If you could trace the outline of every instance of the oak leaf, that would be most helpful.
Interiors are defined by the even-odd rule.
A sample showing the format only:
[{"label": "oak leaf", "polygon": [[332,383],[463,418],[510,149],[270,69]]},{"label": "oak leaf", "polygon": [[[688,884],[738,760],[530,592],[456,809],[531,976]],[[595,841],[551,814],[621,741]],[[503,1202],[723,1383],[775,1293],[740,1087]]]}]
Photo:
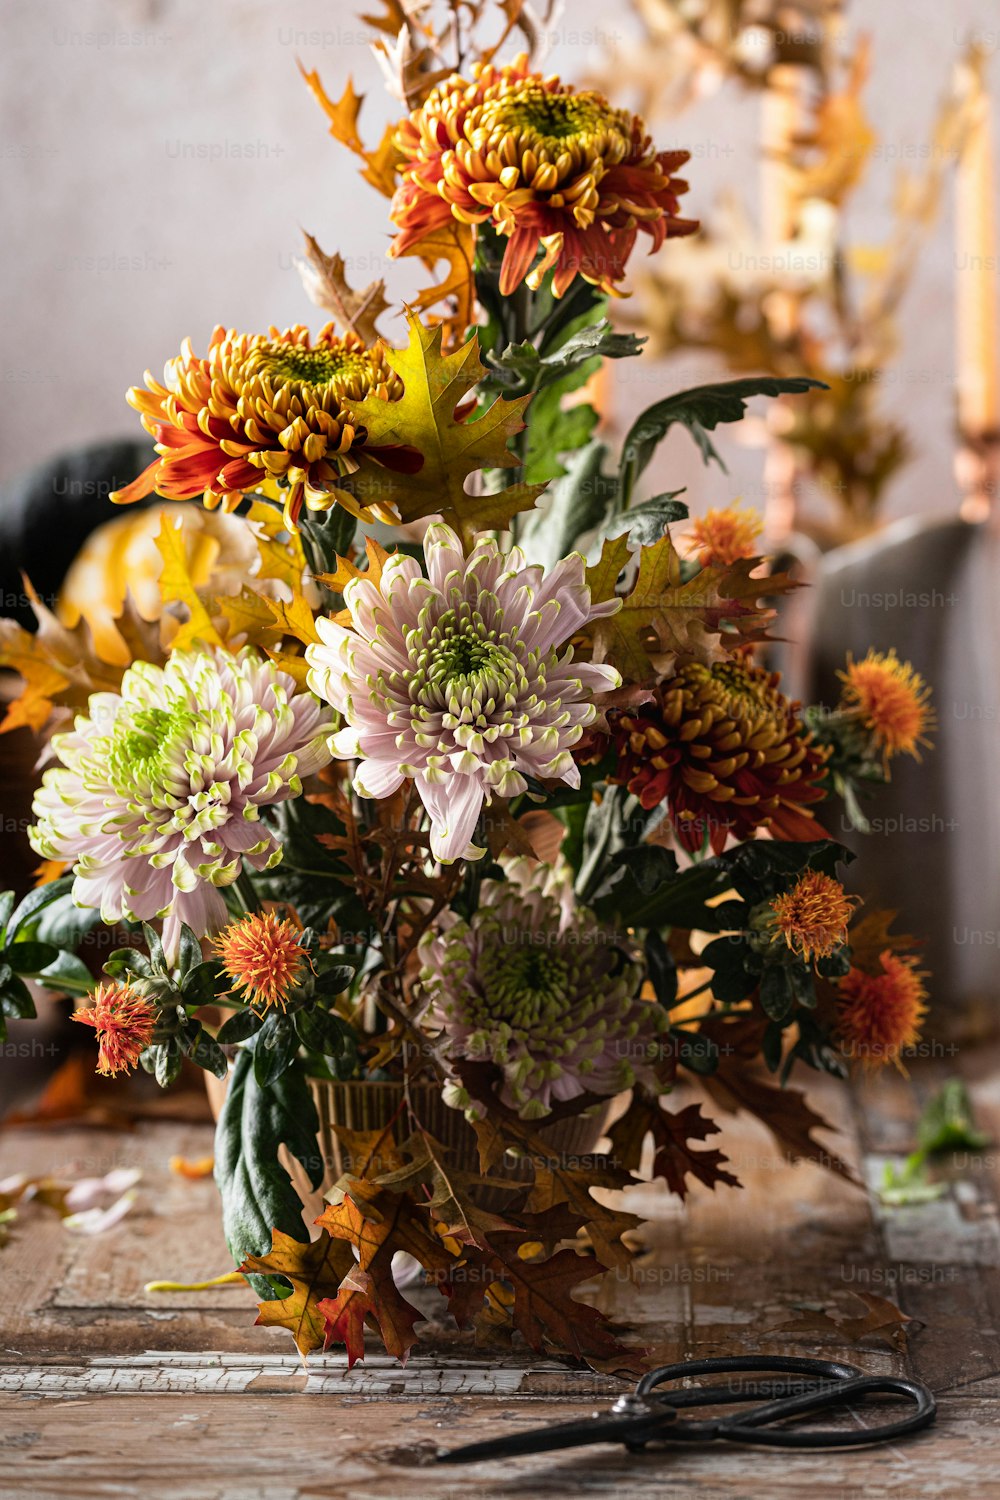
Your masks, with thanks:
[{"label": "oak leaf", "polygon": [[438,515],[458,531],[468,546],[476,531],[507,528],[513,514],[531,508],[544,486],[519,484],[497,493],[471,496],[465,489],[465,479],[481,470],[517,467],[519,460],[508,448],[508,440],[524,428],[523,411],[530,396],[508,401],[498,397],[480,416],[471,415],[467,397],[485,373],[476,336],[448,355],[442,350],[442,330],[426,328],[414,313],[408,315],[410,338],[406,348],[386,351],[386,360],[403,381],[405,391],[400,399],[388,402],[374,395],[347,404],[353,424],[366,430],[368,447],[416,449],[423,458],[419,469],[404,475],[385,469],[363,471],[354,477],[358,493],[367,503],[394,504],[403,524]]},{"label": "oak leaf", "polygon": [[368,346],[378,338],[377,319],[389,306],[383,279],[375,279],[359,290],[352,289],[347,280],[345,262],[339,253],[327,255],[312,235],[304,232],[306,259],[297,263],[307,293],[315,305],[330,313],[341,329],[352,332]]},{"label": "oak leaf", "polygon": [[720,1184],[739,1187],[739,1181],[723,1167],[728,1158],[718,1149],[695,1149],[695,1144],[718,1132],[718,1127],[703,1115],[699,1104],[695,1103],[674,1114],[663,1108],[658,1097],[636,1089],[627,1111],[610,1129],[611,1154],[619,1158],[631,1170],[638,1168],[646,1136],[651,1133],[654,1147],[653,1175],[665,1180],[670,1189],[684,1199],[688,1193],[687,1177],[691,1176],[712,1189]]},{"label": "oak leaf", "polygon": [[379,145],[373,152],[365,147],[358,131],[358,118],[365,96],[357,94],[350,78],[340,99],[332,101],[324,90],[317,71],[307,71],[299,62],[300,71],[306,83],[328,118],[330,134],[365,163],[361,176],[387,197],[392,197],[396,187],[396,171],[399,155],[394,143],[394,126],[387,126]]},{"label": "oak leaf", "polygon": [[841,1316],[814,1309],[800,1309],[798,1317],[774,1330],[798,1333],[830,1333],[854,1343],[870,1337],[882,1340],[897,1350],[905,1350],[907,1325],[914,1321],[891,1301],[871,1293],[857,1291],[849,1294],[864,1305],[865,1313],[853,1316]]},{"label": "oak leaf", "polygon": [[291,1332],[298,1350],[303,1356],[323,1345],[327,1337],[326,1320],[319,1303],[338,1295],[343,1279],[355,1264],[349,1245],[325,1232],[308,1245],[279,1230],[273,1229],[271,1250],[263,1256],[249,1256],[239,1268],[243,1273],[283,1277],[291,1283],[292,1291],[288,1296],[259,1304],[256,1325],[287,1328]]}]

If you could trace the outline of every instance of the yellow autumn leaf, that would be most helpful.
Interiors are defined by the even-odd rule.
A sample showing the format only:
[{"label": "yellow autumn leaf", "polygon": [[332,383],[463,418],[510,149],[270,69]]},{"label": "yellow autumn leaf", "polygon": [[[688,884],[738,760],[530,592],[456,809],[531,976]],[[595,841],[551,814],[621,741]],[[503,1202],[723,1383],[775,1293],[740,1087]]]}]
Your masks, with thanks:
[{"label": "yellow autumn leaf", "polygon": [[172,642],[172,650],[185,650],[197,644],[222,647],[226,645],[219,633],[192,580],[182,526],[175,527],[164,514],[155,544],[164,562],[159,581],[163,604],[179,603],[188,611],[188,618],[181,626]]},{"label": "yellow autumn leaf", "polygon": [[441,327],[426,328],[412,311],[408,315],[410,338],[406,348],[386,351],[387,361],[404,383],[403,397],[391,402],[373,396],[347,404],[353,422],[367,429],[367,447],[406,447],[418,449],[424,462],[415,473],[396,474],[387,469],[367,470],[355,477],[359,492],[366,501],[393,504],[404,524],[438,514],[457,530],[468,546],[477,531],[507,528],[513,514],[532,508],[545,485],[518,484],[493,494],[471,495],[465,489],[466,478],[480,470],[516,467],[519,461],[507,441],[524,428],[523,412],[530,396],[508,401],[498,397],[484,413],[474,417],[465,413],[464,401],[485,373],[476,335],[452,353],[443,353]]}]

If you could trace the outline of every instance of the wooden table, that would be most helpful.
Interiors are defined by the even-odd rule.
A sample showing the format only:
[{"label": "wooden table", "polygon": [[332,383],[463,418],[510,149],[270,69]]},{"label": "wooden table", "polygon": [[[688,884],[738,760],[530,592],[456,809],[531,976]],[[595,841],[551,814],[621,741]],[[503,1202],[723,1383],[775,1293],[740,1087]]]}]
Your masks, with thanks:
[{"label": "wooden table", "polygon": [[[899,1446],[841,1454],[789,1455],[741,1450],[651,1452],[636,1458],[607,1447],[458,1471],[432,1470],[413,1461],[438,1446],[584,1414],[620,1388],[617,1382],[526,1355],[486,1357],[441,1329],[404,1370],[375,1354],[350,1373],[339,1356],[315,1357],[305,1371],[283,1332],[254,1329],[252,1296],[243,1285],[201,1294],[148,1295],[142,1288],[150,1279],[196,1280],[228,1269],[212,1180],[189,1181],[169,1172],[170,1156],[201,1157],[212,1149],[209,1126],[144,1125],[131,1134],[75,1129],[0,1132],[0,1177],[12,1172],[96,1173],[124,1163],[144,1168],[138,1206],[118,1228],[98,1238],[75,1238],[39,1207],[26,1209],[0,1261],[0,1496],[59,1500],[142,1495],[164,1500],[274,1500],[391,1495],[397,1500],[460,1496],[569,1497],[844,1497],[1000,1497],[1000,1280],[998,1276],[998,1159],[993,1148],[945,1167],[948,1194],[937,1202],[893,1211],[815,1165],[786,1166],[762,1127],[737,1116],[721,1140],[745,1188],[695,1193],[686,1208],[656,1188],[636,1188],[631,1206],[651,1215],[650,1252],[635,1287],[610,1275],[597,1293],[598,1305],[629,1322],[668,1359],[732,1352],[791,1352],[852,1360],[872,1371],[913,1371],[939,1393],[938,1425]],[[969,1081],[980,1124],[1000,1141],[1000,1054],[983,1050],[922,1065],[911,1088],[893,1077],[848,1091],[821,1084],[813,1099],[844,1133],[830,1142],[873,1184],[887,1159],[911,1149],[915,1116],[930,1091],[959,1067]],[[857,1290],[891,1298],[913,1317],[906,1353],[876,1341],[788,1329],[810,1306],[855,1316]],[[441,1299],[429,1290],[415,1294],[433,1318]]]}]

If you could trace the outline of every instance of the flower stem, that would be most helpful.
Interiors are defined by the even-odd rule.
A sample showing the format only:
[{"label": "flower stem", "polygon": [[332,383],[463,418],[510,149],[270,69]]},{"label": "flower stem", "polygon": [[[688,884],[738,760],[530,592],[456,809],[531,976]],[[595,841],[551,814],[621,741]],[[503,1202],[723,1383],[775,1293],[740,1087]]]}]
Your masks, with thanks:
[{"label": "flower stem", "polygon": [[241,870],[234,883],[234,887],[240,899],[247,914],[258,913],[263,910],[262,904],[248,875],[245,870]]}]

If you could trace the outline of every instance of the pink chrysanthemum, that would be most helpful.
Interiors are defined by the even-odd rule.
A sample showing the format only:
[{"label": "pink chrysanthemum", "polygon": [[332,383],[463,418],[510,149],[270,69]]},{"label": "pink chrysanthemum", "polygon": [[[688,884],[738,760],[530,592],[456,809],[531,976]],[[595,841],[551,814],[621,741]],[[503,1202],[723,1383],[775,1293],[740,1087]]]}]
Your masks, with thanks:
[{"label": "pink chrysanthemum", "polygon": [[442,862],[483,853],[472,842],[484,802],[513,797],[527,790],[529,778],[580,785],[571,750],[597,714],[593,694],[618,686],[621,677],[611,666],[575,663],[569,640],[589,619],[618,609],[618,600],[592,606],[583,558],[576,554],[559,562],[546,577],[515,548],[505,555],[491,538],[480,539],[467,558],[454,532],[438,522],[425,535],[426,577],[414,559],[398,553],[386,563],[378,585],[364,577],[352,580],[343,592],[353,629],[322,618],[317,622],[321,641],[307,648],[310,687],[342,712],[348,726],[331,738],[335,755],[361,760],[353,782],[360,796],[384,798],[412,777],[431,820],[431,849]]},{"label": "pink chrysanthemum", "polygon": [[227,917],[220,889],[235,882],[245,864],[258,872],[279,863],[283,850],[260,816],[269,806],[299,794],[303,779],[328,763],[332,716],[311,694],[298,692],[292,678],[248,649],[234,656],[222,650],[173,654],[164,667],[139,662],[125,673],[119,694],[95,693],[70,732],[53,737],[53,750],[62,764],[47,771],[32,806],[38,822],[28,831],[33,848],[45,858],[72,862],[76,877],[72,893],[78,906],[100,908],[103,921],[164,919],[163,944],[169,956],[176,951],[182,922],[200,936],[218,929]]},{"label": "pink chrysanthemum", "polygon": [[[666,1015],[656,1004],[638,999],[642,970],[617,934],[601,925],[590,910],[576,905],[567,865],[550,866],[519,858],[505,862],[507,880],[483,882],[479,908],[468,923],[448,912],[422,941],[419,992],[426,1006],[420,1025],[431,1034],[441,1036],[445,1058],[494,1062],[503,1073],[502,1100],[525,1118],[544,1117],[554,1105],[585,1094],[614,1095],[639,1079],[655,1087],[654,1061]],[[466,1088],[456,1079],[444,1096],[452,1106],[478,1109]]]}]

